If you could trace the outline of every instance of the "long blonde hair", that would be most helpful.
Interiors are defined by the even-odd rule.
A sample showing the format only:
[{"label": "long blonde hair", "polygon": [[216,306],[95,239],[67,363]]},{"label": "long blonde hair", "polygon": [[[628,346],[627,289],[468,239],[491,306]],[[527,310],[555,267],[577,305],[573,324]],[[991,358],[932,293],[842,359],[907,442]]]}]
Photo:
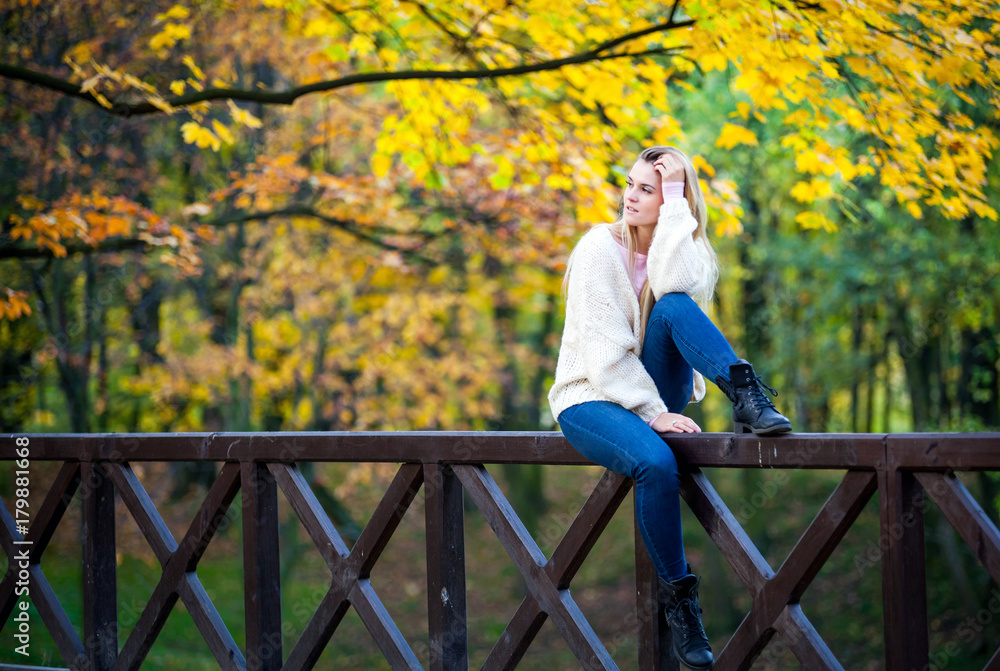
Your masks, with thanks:
[{"label": "long blonde hair", "polygon": [[[697,227],[693,234],[694,241],[704,247],[709,262],[702,280],[703,289],[694,297],[703,309],[707,310],[712,298],[719,276],[717,256],[708,238],[706,227],[707,223],[707,211],[697,172],[690,158],[677,148],[668,146],[654,146],[646,149],[639,155],[639,160],[643,160],[651,164],[664,155],[669,154],[679,157],[684,166],[685,176],[684,196],[688,203],[692,214],[698,223]],[[637,259],[638,239],[635,229],[624,222],[624,201],[619,202],[619,216],[616,221],[605,225],[628,250],[628,269],[630,278],[634,275],[634,267]],[[648,319],[656,301],[647,278],[640,292],[639,300],[640,310],[640,346],[643,341]],[[565,294],[574,254],[567,260],[567,267],[563,282],[563,290]]]}]

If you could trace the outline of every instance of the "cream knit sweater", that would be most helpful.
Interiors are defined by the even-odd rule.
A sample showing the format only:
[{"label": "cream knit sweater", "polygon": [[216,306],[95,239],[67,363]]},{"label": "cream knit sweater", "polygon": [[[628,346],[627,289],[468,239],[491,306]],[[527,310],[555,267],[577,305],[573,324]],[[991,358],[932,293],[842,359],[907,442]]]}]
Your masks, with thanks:
[{"label": "cream knit sweater", "polygon": [[[647,423],[668,409],[658,394],[655,384],[640,361],[640,307],[628,273],[608,225],[597,225],[585,234],[574,249],[567,287],[566,318],[553,387],[549,390],[548,398],[553,417],[557,418],[564,409],[583,402],[599,400],[614,402],[635,413]],[[666,293],[683,292],[704,303],[710,274],[710,258],[706,244],[691,237],[697,225],[685,199],[669,199],[662,205],[647,260],[647,279],[657,300]],[[705,380],[695,371],[693,400],[700,401],[705,395]]]}]

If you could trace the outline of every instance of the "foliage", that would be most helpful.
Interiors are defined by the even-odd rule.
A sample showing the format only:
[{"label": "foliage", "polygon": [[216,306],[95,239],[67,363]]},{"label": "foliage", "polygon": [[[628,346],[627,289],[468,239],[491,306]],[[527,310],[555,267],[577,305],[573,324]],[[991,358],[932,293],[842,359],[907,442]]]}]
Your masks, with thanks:
[{"label": "foliage", "polygon": [[[573,243],[592,223],[611,220],[625,172],[640,146],[676,144],[692,155],[703,179],[723,272],[714,317],[733,343],[782,394],[776,401],[802,431],[976,430],[1000,427],[1000,272],[996,223],[997,3],[732,2],[400,2],[130,3],[9,3],[0,9],[0,206],[0,391],[3,431],[555,429],[545,399],[559,345],[561,272]],[[772,496],[746,526],[777,553],[829,491],[828,477],[797,473],[783,488],[807,493],[801,511]],[[498,470],[518,484],[508,494],[523,517],[545,530],[543,492],[555,516],[573,507],[541,475]],[[966,556],[958,563],[931,552],[928,571],[936,586],[948,575],[986,595]],[[851,556],[832,563],[825,598],[871,587],[874,571],[853,580]],[[763,476],[722,474],[712,480],[735,509],[759,489]],[[362,467],[317,475],[341,501],[378,474]],[[731,631],[745,611],[736,588],[720,579],[715,603],[728,603],[709,629]],[[853,667],[873,657],[857,622],[832,618],[830,626],[853,645],[844,661]],[[728,430],[728,406],[712,390],[702,406],[687,410],[708,430]],[[943,594],[933,636],[943,642],[958,610],[954,595]],[[715,563],[694,523],[685,523],[694,558]],[[990,513],[999,488],[984,474],[978,488]],[[619,528],[613,548],[629,546]]]}]

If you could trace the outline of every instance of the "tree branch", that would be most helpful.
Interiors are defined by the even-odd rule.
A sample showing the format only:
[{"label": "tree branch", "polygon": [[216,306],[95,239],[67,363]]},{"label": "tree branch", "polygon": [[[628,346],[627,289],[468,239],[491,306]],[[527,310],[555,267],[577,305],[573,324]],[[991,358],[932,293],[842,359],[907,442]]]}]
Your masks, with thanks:
[{"label": "tree branch", "polygon": [[[290,207],[274,210],[241,214],[205,223],[214,227],[219,227],[234,223],[239,223],[253,221],[262,221],[275,217],[308,217],[317,219],[331,226],[342,230],[362,240],[391,251],[396,251],[421,263],[430,267],[440,265],[439,261],[424,256],[415,250],[392,244],[358,228],[354,223],[341,219],[322,214],[306,206],[290,206]],[[407,233],[400,232],[396,235],[407,235]]]},{"label": "tree branch", "polygon": [[[418,70],[358,73],[335,79],[296,87],[286,91],[269,91],[217,88],[205,89],[166,99],[168,105],[179,108],[203,102],[226,100],[271,104],[290,105],[300,97],[314,93],[330,91],[355,85],[405,80],[476,80],[515,76],[559,69],[568,66],[609,59],[641,56],[653,53],[664,53],[664,48],[640,52],[603,53],[626,42],[654,33],[690,26],[695,22],[691,20],[677,22],[671,21],[629,33],[603,43],[590,50],[572,56],[504,68],[484,68],[469,70]],[[17,65],[0,64],[0,76],[50,89],[98,105],[98,101],[89,93],[82,92],[79,85]],[[125,117],[158,113],[162,109],[148,102],[131,104],[115,100],[109,114]]]},{"label": "tree branch", "polygon": [[[145,248],[149,243],[144,240],[136,238],[117,238],[95,246],[86,244],[70,245],[65,246],[67,257],[79,254],[125,251]],[[57,258],[50,249],[38,247],[31,248],[23,247],[8,247],[0,246],[0,260],[13,259],[50,259]]]},{"label": "tree branch", "polygon": [[[338,228],[360,239],[387,250],[398,252],[430,267],[438,266],[440,262],[422,255],[418,251],[390,243],[358,227],[352,222],[325,215],[305,206],[293,206],[274,210],[239,214],[198,223],[219,229],[230,224],[254,221],[264,221],[276,217],[309,217],[317,219],[333,227]],[[66,256],[134,250],[142,251],[151,246],[147,241],[137,238],[117,238],[95,245],[80,244],[66,246]],[[10,259],[56,259],[51,250],[39,247],[33,248],[7,246],[0,246],[0,261]],[[426,239],[429,235],[423,232],[410,233],[389,231],[377,229],[387,235],[416,235]]]}]

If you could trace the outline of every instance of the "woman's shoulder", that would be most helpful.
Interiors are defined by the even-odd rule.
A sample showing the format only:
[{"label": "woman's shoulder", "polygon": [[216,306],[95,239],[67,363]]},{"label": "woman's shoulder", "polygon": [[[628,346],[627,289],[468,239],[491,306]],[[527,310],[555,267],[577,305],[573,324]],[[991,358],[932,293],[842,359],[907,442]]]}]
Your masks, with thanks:
[{"label": "woman's shoulder", "polygon": [[587,255],[595,253],[602,253],[606,251],[615,249],[613,234],[611,230],[611,225],[607,224],[599,224],[594,226],[584,234],[576,244],[575,249],[578,255]]}]

